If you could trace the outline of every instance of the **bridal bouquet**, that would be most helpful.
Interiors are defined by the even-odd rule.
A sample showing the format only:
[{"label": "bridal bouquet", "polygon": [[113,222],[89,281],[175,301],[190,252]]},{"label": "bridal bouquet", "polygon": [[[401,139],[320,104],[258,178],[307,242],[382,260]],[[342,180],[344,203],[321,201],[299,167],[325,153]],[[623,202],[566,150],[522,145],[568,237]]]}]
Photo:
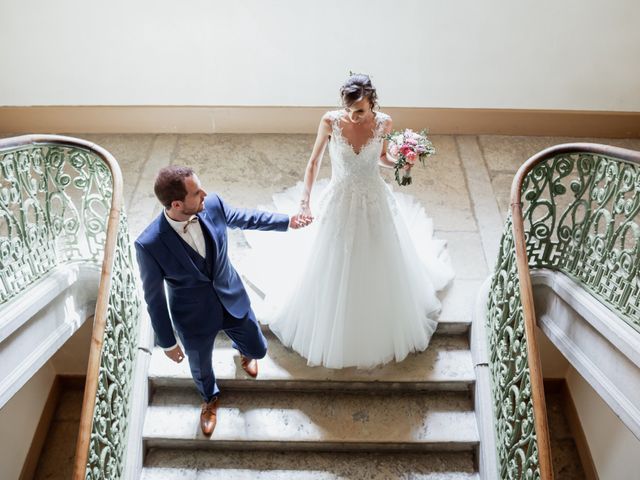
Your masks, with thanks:
[{"label": "bridal bouquet", "polygon": [[410,170],[419,159],[423,166],[427,157],[435,153],[435,149],[433,145],[426,135],[426,129],[418,133],[410,129],[406,129],[403,131],[396,131],[392,132],[385,137],[389,142],[388,150],[392,157],[397,158],[397,162],[395,168],[395,178],[399,186],[411,185],[412,181]]}]

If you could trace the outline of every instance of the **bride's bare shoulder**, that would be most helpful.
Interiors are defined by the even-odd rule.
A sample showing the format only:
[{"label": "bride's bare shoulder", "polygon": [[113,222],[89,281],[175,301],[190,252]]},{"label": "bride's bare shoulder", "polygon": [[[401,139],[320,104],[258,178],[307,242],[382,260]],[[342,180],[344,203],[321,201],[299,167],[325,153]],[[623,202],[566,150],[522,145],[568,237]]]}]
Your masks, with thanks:
[{"label": "bride's bare shoulder", "polygon": [[392,128],[392,120],[391,116],[382,112],[376,112],[376,118],[378,127],[382,132],[386,133],[390,133]]},{"label": "bride's bare shoulder", "polygon": [[376,117],[380,123],[390,123],[393,121],[392,120],[391,116],[383,112],[379,111],[376,112]]},{"label": "bride's bare shoulder", "polygon": [[331,110],[333,111],[328,111],[324,113],[321,119],[320,123],[325,127],[331,129],[333,124],[340,118],[340,115],[341,111],[339,110]]},{"label": "bride's bare shoulder", "polygon": [[328,111],[323,114],[322,119],[324,121],[332,122],[341,117],[342,111],[340,110],[330,110],[332,111]]}]

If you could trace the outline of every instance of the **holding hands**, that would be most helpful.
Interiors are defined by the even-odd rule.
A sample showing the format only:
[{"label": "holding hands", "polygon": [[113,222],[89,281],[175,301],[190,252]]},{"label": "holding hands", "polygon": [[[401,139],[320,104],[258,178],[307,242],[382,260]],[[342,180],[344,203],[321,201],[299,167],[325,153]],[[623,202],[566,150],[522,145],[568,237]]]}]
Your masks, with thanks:
[{"label": "holding hands", "polygon": [[313,219],[310,209],[308,200],[303,199],[300,203],[301,207],[299,212],[295,215],[291,217],[290,222],[290,228],[296,229],[300,228],[305,227],[312,223]]}]

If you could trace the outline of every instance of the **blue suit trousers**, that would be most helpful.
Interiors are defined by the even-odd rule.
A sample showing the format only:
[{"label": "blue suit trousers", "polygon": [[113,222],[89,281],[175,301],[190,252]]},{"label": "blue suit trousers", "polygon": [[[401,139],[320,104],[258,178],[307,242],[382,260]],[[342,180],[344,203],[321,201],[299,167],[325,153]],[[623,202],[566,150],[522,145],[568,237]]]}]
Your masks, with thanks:
[{"label": "blue suit trousers", "polygon": [[[210,401],[220,393],[217,385],[213,369],[212,358],[214,344],[218,331],[212,335],[184,336],[179,333],[188,359],[192,376],[202,398],[206,402]],[[238,319],[223,309],[223,320],[221,330],[233,341],[232,346],[244,356],[254,359],[261,359],[267,354],[267,342],[251,308],[243,319]]]}]

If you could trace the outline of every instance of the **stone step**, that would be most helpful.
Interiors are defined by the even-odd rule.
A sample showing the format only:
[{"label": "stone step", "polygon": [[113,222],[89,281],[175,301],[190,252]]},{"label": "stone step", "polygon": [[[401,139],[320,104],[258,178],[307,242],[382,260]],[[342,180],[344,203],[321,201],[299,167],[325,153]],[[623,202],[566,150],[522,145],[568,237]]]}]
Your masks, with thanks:
[{"label": "stone step", "polygon": [[340,479],[361,480],[480,480],[474,467],[473,454],[469,452],[441,452],[437,453],[423,452],[372,453],[364,452],[303,452],[219,451],[160,449],[153,448],[147,453],[141,480],[213,480],[217,479],[232,480],[336,480]]},{"label": "stone step", "polygon": [[438,322],[436,333],[439,334],[443,334],[452,335],[466,333],[470,330],[471,322],[466,321],[448,320],[442,320]]},{"label": "stone step", "polygon": [[[467,336],[435,335],[426,351],[409,355],[404,361],[366,370],[350,368],[340,370],[306,366],[306,360],[292,350],[285,348],[272,333],[266,332],[269,345],[267,356],[259,361],[259,375],[257,379],[250,378],[241,368],[239,355],[225,334],[219,334],[213,356],[214,369],[220,388],[225,391],[231,389],[261,389],[278,390],[282,389],[305,390],[413,390],[468,390],[475,380],[475,375]],[[150,384],[154,387],[194,387],[187,360],[177,364],[166,357],[162,349],[156,348],[153,353],[148,373]]]},{"label": "stone step", "polygon": [[154,393],[147,411],[143,431],[143,438],[147,447],[206,449],[296,450],[351,451],[467,451],[474,450],[479,441],[473,404],[467,392],[417,392],[407,393],[385,392],[374,393],[362,392],[351,393],[331,392],[323,395],[315,392],[272,391],[268,392],[252,391],[225,392],[220,396],[216,430],[211,438],[204,437],[199,429],[200,399],[193,389],[177,388],[160,388]]}]

